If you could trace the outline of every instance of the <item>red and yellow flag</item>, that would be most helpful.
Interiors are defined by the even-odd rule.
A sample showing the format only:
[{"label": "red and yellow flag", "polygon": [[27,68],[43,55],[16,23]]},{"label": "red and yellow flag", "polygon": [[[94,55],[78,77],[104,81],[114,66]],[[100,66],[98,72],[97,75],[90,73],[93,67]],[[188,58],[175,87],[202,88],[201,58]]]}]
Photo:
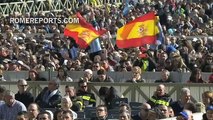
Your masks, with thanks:
[{"label": "red and yellow flag", "polygon": [[99,31],[97,30],[81,16],[79,12],[78,14],[77,12],[76,17],[79,18],[79,23],[71,23],[67,24],[65,29],[64,30],[64,35],[67,36],[74,38],[76,42],[79,46],[81,48],[87,48],[93,40],[97,38],[106,32],[106,30],[101,30]]},{"label": "red and yellow flag", "polygon": [[140,17],[139,17],[128,23],[119,29],[118,28],[117,34],[116,43],[119,48],[128,48],[142,46],[146,44],[154,44],[156,40],[157,35],[159,32],[156,21],[156,18],[154,12],[150,12],[146,14]]}]

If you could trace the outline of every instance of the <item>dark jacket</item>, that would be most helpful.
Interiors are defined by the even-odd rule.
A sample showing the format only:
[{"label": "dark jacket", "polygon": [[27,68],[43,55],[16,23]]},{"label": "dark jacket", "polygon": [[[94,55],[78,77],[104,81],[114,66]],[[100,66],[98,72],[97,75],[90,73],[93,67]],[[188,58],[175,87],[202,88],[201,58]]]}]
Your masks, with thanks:
[{"label": "dark jacket", "polygon": [[94,94],[90,92],[86,92],[84,91],[78,90],[76,94],[76,96],[81,97],[81,98],[83,101],[83,106],[85,107],[89,105],[92,105],[94,108],[96,106],[96,102],[95,95]]},{"label": "dark jacket", "polygon": [[37,97],[35,101],[41,108],[57,108],[61,101],[62,96],[61,95],[60,91],[58,90],[53,96],[49,98],[48,102],[45,102],[44,99],[46,93],[49,92],[48,87],[45,87],[40,93]]},{"label": "dark jacket", "polygon": [[178,116],[180,112],[182,112],[184,108],[184,104],[183,106],[180,101],[176,101],[172,103],[171,102],[171,106],[174,112],[175,116]]},{"label": "dark jacket", "polygon": [[148,101],[147,100],[148,105],[149,103],[152,108],[162,104],[168,106],[170,106],[172,102],[172,98],[169,98],[171,97],[167,94],[166,94],[162,96],[153,95]]},{"label": "dark jacket", "polygon": [[15,99],[21,102],[27,107],[30,106],[28,105],[34,102],[34,98],[32,94],[29,92],[27,91],[21,94],[18,92],[15,94]]},{"label": "dark jacket", "polygon": [[159,80],[155,80],[155,83],[175,83],[175,82],[169,79],[165,81],[161,79]]}]

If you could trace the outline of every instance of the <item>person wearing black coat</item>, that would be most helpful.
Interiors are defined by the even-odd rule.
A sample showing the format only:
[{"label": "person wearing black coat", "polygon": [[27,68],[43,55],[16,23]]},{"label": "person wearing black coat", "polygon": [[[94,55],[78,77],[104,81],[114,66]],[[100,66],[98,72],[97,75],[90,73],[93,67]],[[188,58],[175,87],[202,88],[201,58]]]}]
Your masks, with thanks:
[{"label": "person wearing black coat", "polygon": [[48,84],[48,87],[45,87],[40,93],[37,97],[35,101],[41,108],[57,108],[61,101],[61,97],[62,98],[61,94],[59,90],[59,81],[55,80],[50,80]]}]

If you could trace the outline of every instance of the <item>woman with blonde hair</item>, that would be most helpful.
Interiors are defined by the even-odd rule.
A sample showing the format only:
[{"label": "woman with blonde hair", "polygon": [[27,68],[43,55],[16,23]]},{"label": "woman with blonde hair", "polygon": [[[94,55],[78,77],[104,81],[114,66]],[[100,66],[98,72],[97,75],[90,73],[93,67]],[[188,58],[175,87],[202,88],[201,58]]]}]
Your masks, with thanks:
[{"label": "woman with blonde hair", "polygon": [[213,91],[204,91],[206,92],[202,93],[202,101],[206,107],[212,104],[213,104]]},{"label": "woman with blonde hair", "polygon": [[61,109],[65,111],[69,111],[68,110],[72,112],[73,116],[73,119],[77,119],[77,113],[72,110],[71,108],[73,104],[69,96],[64,96],[61,100]]},{"label": "woman with blonde hair", "polygon": [[142,72],[140,67],[139,66],[135,66],[134,68],[133,66],[132,73],[133,74],[131,79],[126,81],[126,82],[130,82],[135,83],[145,82],[146,81],[142,78],[141,74]]}]

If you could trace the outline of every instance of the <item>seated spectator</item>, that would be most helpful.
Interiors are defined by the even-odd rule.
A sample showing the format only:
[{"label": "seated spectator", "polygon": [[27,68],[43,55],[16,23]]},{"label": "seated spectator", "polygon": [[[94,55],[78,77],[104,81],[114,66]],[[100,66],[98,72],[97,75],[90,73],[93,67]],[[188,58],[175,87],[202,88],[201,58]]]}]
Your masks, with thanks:
[{"label": "seated spectator", "polygon": [[25,80],[30,81],[46,81],[46,79],[44,78],[40,78],[38,72],[37,71],[32,69],[32,70],[29,71],[29,75],[27,79]]},{"label": "seated spectator", "polygon": [[91,118],[91,120],[107,120],[108,113],[107,108],[105,105],[98,105],[96,108],[96,117]]},{"label": "seated spectator", "polygon": [[187,88],[182,88],[180,94],[180,99],[176,101],[172,102],[171,106],[174,111],[175,116],[176,116],[182,111],[183,111],[185,104],[191,101],[191,93],[189,89]]},{"label": "seated spectator", "polygon": [[24,104],[19,101],[18,102],[15,98],[15,94],[12,91],[8,90],[6,91],[5,91],[4,95],[4,99],[5,103],[0,106],[0,119],[3,120],[14,120],[16,119],[16,115],[20,112],[23,111],[27,111],[27,110]]},{"label": "seated spectator", "polygon": [[173,83],[175,82],[171,80],[170,77],[170,72],[167,70],[163,69],[161,73],[161,79],[160,80],[156,80],[155,83]]},{"label": "seated spectator", "polygon": [[159,105],[159,106],[155,108],[158,113],[158,119],[164,119],[169,118],[170,113],[169,112],[168,107],[164,105]]},{"label": "seated spectator", "polygon": [[213,118],[213,105],[209,105],[208,107],[207,105],[206,111],[207,112],[203,114],[203,120],[212,120]]},{"label": "seated spectator", "polygon": [[71,108],[73,104],[70,98],[68,97],[70,96],[64,96],[63,98],[62,96],[61,102],[61,106],[62,110],[67,111],[71,111],[73,116],[73,119],[77,119],[77,113],[72,110]]},{"label": "seated spectator", "polygon": [[76,94],[76,96],[81,98],[83,101],[83,108],[90,106],[91,106],[95,107],[96,106],[96,102],[95,95],[92,93],[88,91],[88,83],[82,80],[81,79],[78,83],[79,89]]},{"label": "seated spectator", "polygon": [[140,109],[139,113],[133,116],[132,117],[133,120],[144,120],[142,119],[147,120],[148,118],[148,114],[150,109],[151,111],[151,106],[147,103],[143,103],[143,104]]},{"label": "seated spectator", "polygon": [[189,110],[182,110],[184,111],[180,112],[176,119],[179,120],[193,120],[193,115],[191,111]]},{"label": "seated spectator", "polygon": [[2,103],[3,105],[4,103],[4,93],[6,90],[7,89],[3,86],[0,86],[0,107]]},{"label": "seated spectator", "polygon": [[119,120],[131,120],[131,113],[128,111],[123,111],[119,113]]},{"label": "seated spectator", "polygon": [[28,116],[26,111],[22,111],[18,113],[16,119],[17,120],[29,120]]},{"label": "seated spectator", "polygon": [[89,69],[87,69],[84,71],[84,75],[83,79],[88,82],[89,82],[93,81],[94,77],[93,76],[93,71]]},{"label": "seated spectator", "polygon": [[103,69],[101,69],[97,71],[97,78],[92,81],[93,82],[114,82],[114,81],[111,77],[107,75],[105,70]]},{"label": "seated spectator", "polygon": [[27,107],[28,107],[30,103],[34,102],[34,98],[32,94],[28,91],[27,92],[28,85],[26,80],[22,79],[20,81],[19,79],[17,84],[18,88],[18,91],[15,95],[15,99],[21,102]]},{"label": "seated spectator", "polygon": [[206,107],[212,104],[213,104],[213,91],[205,91],[202,95],[202,101]]},{"label": "seated spectator", "polygon": [[59,90],[59,81],[55,80],[50,80],[48,84],[48,87],[45,87],[39,94],[36,98],[35,101],[41,108],[54,108],[58,107],[58,105],[60,102],[61,98],[61,94]]},{"label": "seated spectator", "polygon": [[61,81],[65,81],[72,82],[73,81],[71,77],[69,77],[66,71],[63,67],[59,67],[57,71],[57,75],[56,78]]},{"label": "seated spectator", "polygon": [[61,109],[57,109],[54,113],[54,120],[62,120],[62,116],[63,110]]},{"label": "seated spectator", "polygon": [[202,79],[201,70],[197,68],[194,69],[194,71],[193,69],[190,77],[188,81],[186,82],[189,83],[208,83]]},{"label": "seated spectator", "polygon": [[114,69],[109,63],[107,59],[101,61],[101,66],[102,64],[103,69],[105,69],[105,71],[112,72],[114,71]]},{"label": "seated spectator", "polygon": [[62,120],[74,120],[73,113],[71,111],[67,110],[68,111],[63,111],[62,114]]},{"label": "seated spectator", "polygon": [[137,66],[136,66],[132,68],[132,74],[133,74],[131,79],[126,81],[126,82],[130,82],[135,83],[145,82],[145,78],[144,80],[141,75],[142,73],[141,72],[141,68]]},{"label": "seated spectator", "polygon": [[92,66],[92,71],[97,71],[104,68],[101,67],[101,66],[100,62],[94,62]]},{"label": "seated spectator", "polygon": [[28,106],[27,111],[29,119],[30,120],[35,120],[40,112],[40,108],[37,103],[32,103]]},{"label": "seated spectator", "polygon": [[37,117],[37,120],[53,120],[51,118],[51,114],[49,112],[45,111],[46,112],[40,112]]},{"label": "seated spectator", "polygon": [[129,104],[127,103],[121,103],[119,106],[119,112],[126,111],[130,111],[131,113],[131,108]]},{"label": "seated spectator", "polygon": [[146,102],[151,105],[152,108],[157,107],[159,105],[161,105],[170,106],[172,102],[172,98],[165,92],[166,88],[165,90],[165,85],[161,84],[157,86],[156,91],[155,91],[153,96]]}]

